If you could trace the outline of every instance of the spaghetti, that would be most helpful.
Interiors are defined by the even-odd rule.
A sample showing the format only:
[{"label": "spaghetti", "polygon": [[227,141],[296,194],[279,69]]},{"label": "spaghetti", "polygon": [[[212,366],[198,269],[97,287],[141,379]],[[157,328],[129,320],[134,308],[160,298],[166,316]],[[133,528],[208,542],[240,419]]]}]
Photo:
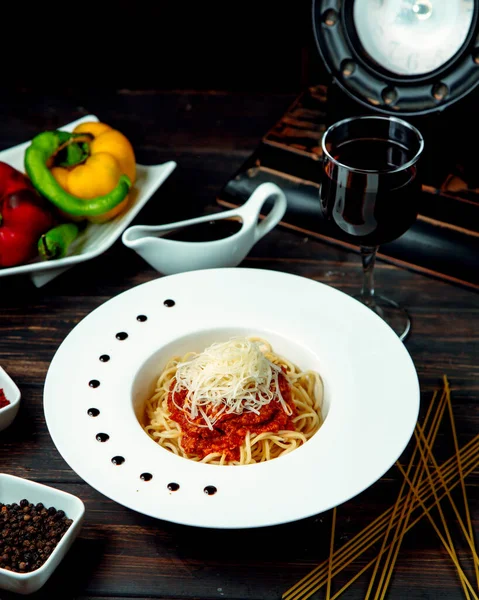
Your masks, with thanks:
[{"label": "spaghetti", "polygon": [[322,411],[323,384],[320,375],[313,371],[302,371],[287,359],[276,354],[269,343],[261,338],[235,337],[224,343],[213,344],[200,353],[189,353],[181,357],[174,357],[169,361],[157,380],[154,394],[146,402],[143,427],[150,437],[162,447],[182,457],[201,462],[220,465],[242,465],[267,461],[290,452],[303,444],[317,432],[323,422]]}]

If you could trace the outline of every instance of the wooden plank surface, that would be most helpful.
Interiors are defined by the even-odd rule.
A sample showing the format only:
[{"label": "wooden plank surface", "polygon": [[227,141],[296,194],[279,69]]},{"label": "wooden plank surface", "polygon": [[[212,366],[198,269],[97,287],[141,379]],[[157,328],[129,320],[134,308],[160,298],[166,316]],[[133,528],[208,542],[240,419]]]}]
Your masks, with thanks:
[{"label": "wooden plank surface", "polygon": [[[64,338],[82,318],[116,294],[159,276],[139,257],[118,242],[100,257],[78,265],[39,290],[25,277],[0,279],[0,364],[14,377],[24,395],[20,413],[12,426],[0,435],[0,470],[53,485],[82,497],[87,509],[85,524],[71,551],[42,590],[30,597],[43,600],[56,594],[67,600],[133,599],[190,600],[278,600],[286,590],[328,556],[331,515],[327,513],[285,525],[251,530],[212,530],[181,526],[143,516],[109,500],[84,482],[63,460],[49,436],[43,413],[42,398],[44,380],[51,359]],[[0,109],[5,117],[0,128],[0,149],[26,140],[44,128],[56,127],[91,112],[125,132],[132,139],[140,163],[151,164],[173,159],[180,165],[167,183],[135,220],[139,223],[155,223],[220,210],[214,198],[232,173],[239,167],[261,138],[294,99],[287,95],[127,92],[76,97],[37,96],[28,94],[0,99]],[[461,446],[479,432],[479,296],[475,292],[378,261],[377,289],[407,306],[413,317],[413,331],[406,344],[419,374],[423,414],[444,373],[450,380]],[[293,273],[323,282],[352,295],[360,288],[360,267],[358,255],[280,227],[258,242],[242,266]],[[431,600],[464,598],[455,569],[429,525],[424,520],[406,536],[389,593],[389,599]],[[343,543],[393,503],[401,480],[395,467],[376,484],[338,509],[337,544]],[[479,522],[479,473],[467,478],[467,488],[475,531]],[[361,579],[343,596],[355,600],[364,598],[368,578]],[[450,436],[440,433],[441,452],[447,457],[452,451]],[[356,566],[341,573],[335,587],[355,573]],[[16,595],[0,591],[1,600],[14,600]],[[466,549],[459,555],[466,559]]]}]

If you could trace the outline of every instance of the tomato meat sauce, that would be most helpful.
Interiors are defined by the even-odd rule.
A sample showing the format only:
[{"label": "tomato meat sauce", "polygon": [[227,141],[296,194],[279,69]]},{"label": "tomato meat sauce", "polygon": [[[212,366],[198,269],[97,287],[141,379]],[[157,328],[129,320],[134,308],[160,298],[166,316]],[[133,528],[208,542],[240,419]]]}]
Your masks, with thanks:
[{"label": "tomato meat sauce", "polygon": [[[259,414],[247,410],[241,414],[224,412],[209,430],[203,419],[200,415],[192,421],[191,416],[177,406],[183,406],[187,395],[187,389],[182,389],[176,393],[173,402],[173,395],[170,391],[168,398],[168,406],[170,413],[170,418],[179,424],[182,432],[181,446],[186,453],[196,455],[201,459],[211,453],[220,453],[225,455],[226,460],[240,460],[240,447],[243,443],[248,432],[252,434],[259,434],[267,432],[276,432],[284,430],[295,430],[293,419],[297,412],[292,400],[290,386],[285,377],[280,373],[278,377],[281,395],[291,410],[291,415],[287,414],[278,400],[274,400],[262,406]],[[173,379],[172,387],[176,384]]]}]

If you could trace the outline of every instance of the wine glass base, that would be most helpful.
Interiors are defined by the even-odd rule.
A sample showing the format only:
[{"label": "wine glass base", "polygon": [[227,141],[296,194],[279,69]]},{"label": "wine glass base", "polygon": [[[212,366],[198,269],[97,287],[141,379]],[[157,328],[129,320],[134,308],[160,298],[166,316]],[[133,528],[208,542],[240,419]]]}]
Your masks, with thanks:
[{"label": "wine glass base", "polygon": [[354,297],[357,299],[383,319],[395,332],[401,341],[405,340],[409,333],[411,328],[411,320],[409,315],[405,309],[394,301],[379,295],[374,295],[374,305],[372,305],[368,302],[365,302],[363,297],[360,295]]}]

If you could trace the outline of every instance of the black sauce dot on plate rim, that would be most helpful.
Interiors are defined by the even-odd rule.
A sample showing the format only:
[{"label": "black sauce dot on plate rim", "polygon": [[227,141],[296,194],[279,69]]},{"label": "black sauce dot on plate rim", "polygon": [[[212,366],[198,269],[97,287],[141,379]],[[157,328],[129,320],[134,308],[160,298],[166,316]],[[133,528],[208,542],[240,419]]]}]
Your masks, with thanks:
[{"label": "black sauce dot on plate rim", "polygon": [[147,316],[142,314],[141,314],[136,317],[137,321],[141,322],[145,322],[147,320]]},{"label": "black sauce dot on plate rim", "polygon": [[94,380],[90,380],[88,385],[92,388],[96,388],[100,386],[100,381],[93,379]]},{"label": "black sauce dot on plate rim", "polygon": [[171,299],[166,299],[163,304],[167,307],[171,307],[175,306],[175,301]]},{"label": "black sauce dot on plate rim", "polygon": [[99,359],[101,362],[108,362],[110,360],[110,356],[106,354],[104,354],[100,356]]},{"label": "black sauce dot on plate rim", "polygon": [[125,462],[125,458],[121,456],[114,456],[111,460],[112,463],[118,466],[124,463]]},{"label": "black sauce dot on plate rim", "polygon": [[151,473],[144,472],[146,473],[142,473],[140,476],[141,479],[146,482],[150,481],[153,477]]},{"label": "black sauce dot on plate rim", "polygon": [[177,491],[180,487],[178,483],[172,482],[168,484],[167,487],[170,491]]},{"label": "black sauce dot on plate rim", "polygon": [[96,435],[96,440],[100,442],[104,442],[108,441],[110,436],[108,434],[104,433],[99,433],[97,434]]},{"label": "black sauce dot on plate rim", "polygon": [[99,409],[95,408],[90,408],[89,410],[88,408],[87,414],[92,417],[97,417],[100,413]]},{"label": "black sauce dot on plate rim", "polygon": [[121,341],[124,340],[128,338],[128,334],[125,332],[119,332],[116,334],[116,338]]},{"label": "black sauce dot on plate rim", "polygon": [[204,493],[208,495],[213,495],[217,492],[217,488],[214,486],[213,486],[209,485],[211,486],[206,486],[204,489]]}]

